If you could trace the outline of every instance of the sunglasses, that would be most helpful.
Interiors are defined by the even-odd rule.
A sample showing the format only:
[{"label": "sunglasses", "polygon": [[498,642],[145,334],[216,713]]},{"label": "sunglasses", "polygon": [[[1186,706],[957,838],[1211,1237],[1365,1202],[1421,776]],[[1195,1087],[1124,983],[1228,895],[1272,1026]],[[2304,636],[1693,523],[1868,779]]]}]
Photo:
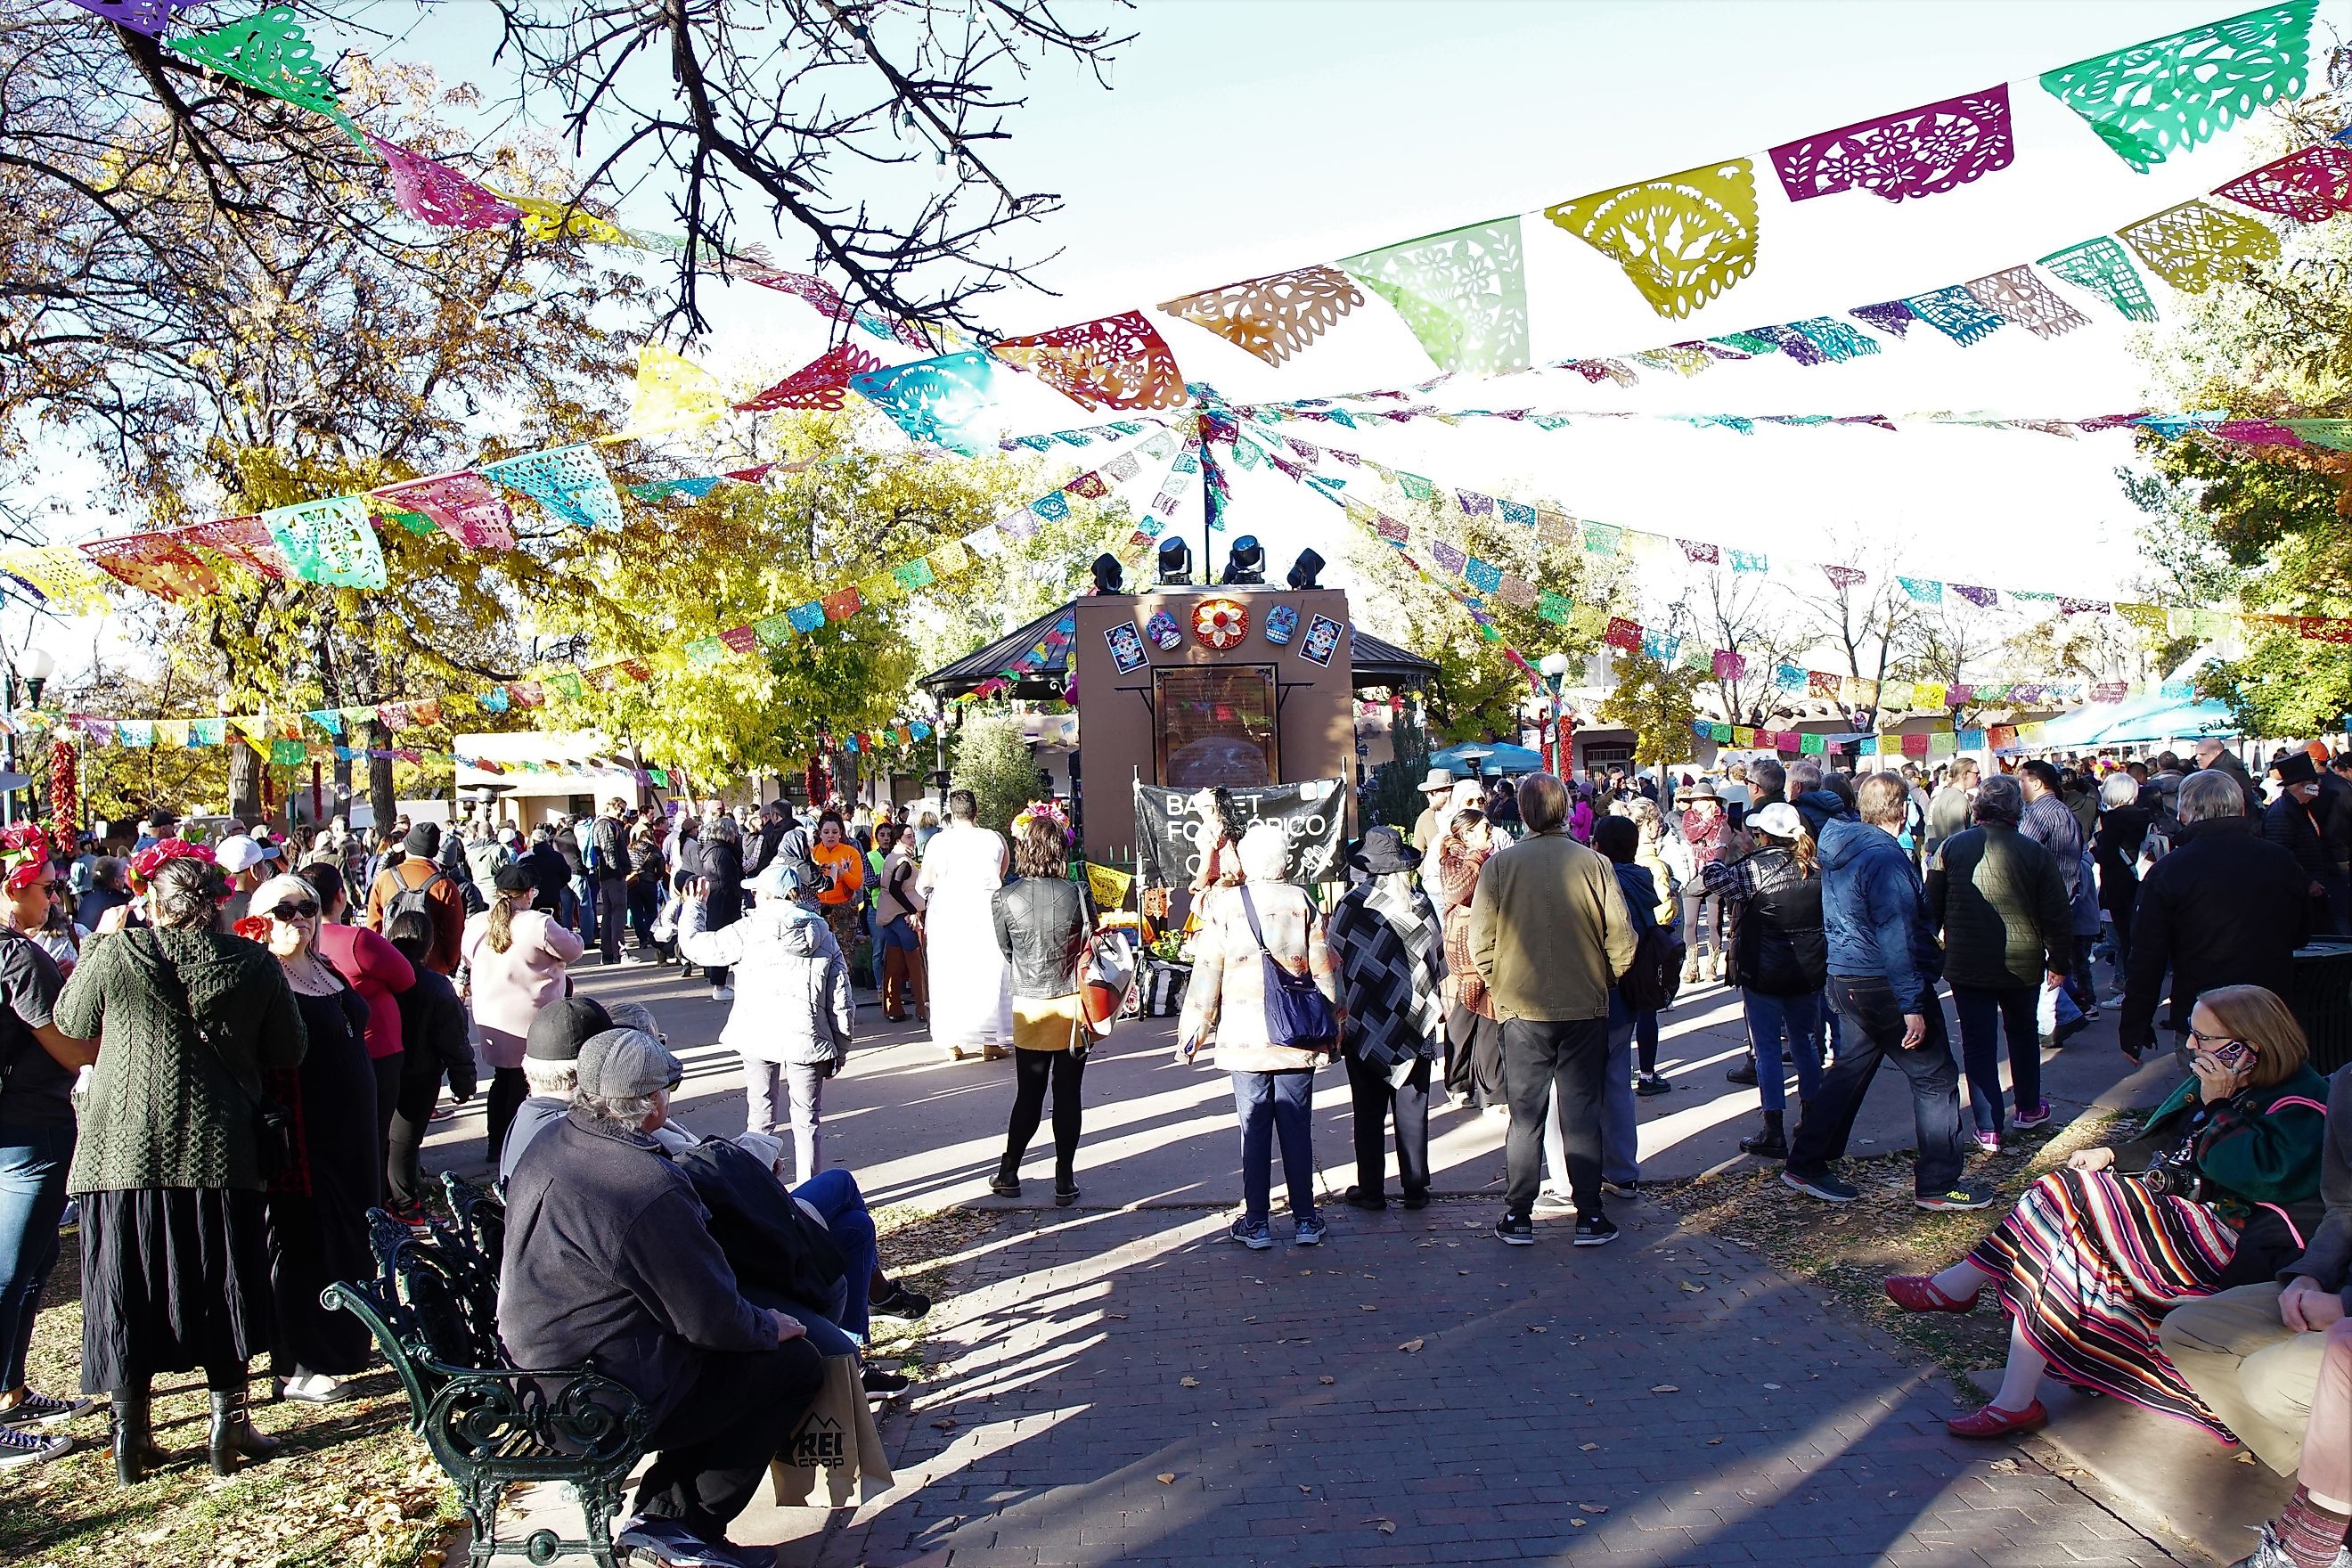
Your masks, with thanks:
[{"label": "sunglasses", "polygon": [[320,904],[311,900],[302,900],[298,902],[281,903],[268,911],[270,918],[281,923],[287,923],[299,919],[307,919],[316,916],[320,911]]}]

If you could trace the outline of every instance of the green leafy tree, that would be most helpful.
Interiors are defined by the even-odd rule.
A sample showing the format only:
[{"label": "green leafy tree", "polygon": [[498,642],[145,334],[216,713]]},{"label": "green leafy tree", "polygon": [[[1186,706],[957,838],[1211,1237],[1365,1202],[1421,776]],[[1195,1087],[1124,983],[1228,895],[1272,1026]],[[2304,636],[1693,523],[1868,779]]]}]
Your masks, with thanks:
[{"label": "green leafy tree", "polygon": [[[2166,443],[2149,434],[2140,443],[2157,475],[2153,482],[2126,476],[2127,491],[2156,521],[2143,548],[2159,581],[2176,581],[2195,595],[2235,590],[2244,608],[2283,616],[2352,616],[2352,453],[2320,446],[2258,447],[2193,437]],[[2282,254],[2183,303],[2165,327],[2136,344],[2166,407],[2227,410],[2237,418],[2352,417],[2352,224],[2282,225]],[[2274,634],[2251,637],[2198,674],[2200,687],[2228,703],[2238,721],[2254,733],[2284,737],[2333,727],[2352,704],[2352,648]],[[2339,47],[2329,58],[2329,90],[2275,111],[2269,155],[2322,142],[2352,112],[2352,55]],[[2181,641],[2163,650],[2186,658],[2196,646]]]},{"label": "green leafy tree", "polygon": [[596,584],[557,610],[595,656],[636,655],[652,667],[654,681],[584,691],[557,707],[554,721],[600,729],[660,764],[679,763],[702,779],[796,771],[808,757],[853,732],[876,731],[930,710],[913,689],[913,678],[1066,599],[1100,548],[1132,530],[1121,502],[1080,500],[1025,541],[1003,540],[1003,552],[910,594],[897,588],[806,635],[783,629],[749,653],[697,661],[686,646],[827,597],[949,544],[1027,502],[1068,473],[1047,474],[1034,458],[991,456],[961,460],[865,446],[856,415],[812,413],[781,418],[772,438],[810,467],[756,486],[722,486],[702,500],[667,508],[660,525],[600,542],[578,573]]},{"label": "green leafy tree", "polygon": [[1708,672],[1687,667],[1671,666],[1640,653],[1620,653],[1613,661],[1618,683],[1599,706],[1598,714],[1605,722],[1630,730],[1634,737],[1634,762],[1643,768],[1684,760],[1694,755],[1695,724],[1698,718],[1697,695],[1712,681]]},{"label": "green leafy tree", "polygon": [[973,791],[976,801],[976,820],[982,826],[1007,832],[1012,820],[1039,792],[1038,770],[1026,742],[1019,716],[1000,710],[971,713],[957,726],[950,771],[951,787]]}]

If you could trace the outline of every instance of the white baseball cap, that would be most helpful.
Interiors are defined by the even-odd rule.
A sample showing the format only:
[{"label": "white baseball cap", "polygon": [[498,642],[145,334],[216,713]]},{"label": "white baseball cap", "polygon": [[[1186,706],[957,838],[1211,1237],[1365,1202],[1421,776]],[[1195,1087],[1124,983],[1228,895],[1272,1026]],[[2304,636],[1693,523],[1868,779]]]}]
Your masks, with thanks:
[{"label": "white baseball cap", "polygon": [[280,850],[276,845],[266,845],[248,836],[241,834],[225,837],[215,846],[215,858],[217,865],[233,876],[280,857]]}]

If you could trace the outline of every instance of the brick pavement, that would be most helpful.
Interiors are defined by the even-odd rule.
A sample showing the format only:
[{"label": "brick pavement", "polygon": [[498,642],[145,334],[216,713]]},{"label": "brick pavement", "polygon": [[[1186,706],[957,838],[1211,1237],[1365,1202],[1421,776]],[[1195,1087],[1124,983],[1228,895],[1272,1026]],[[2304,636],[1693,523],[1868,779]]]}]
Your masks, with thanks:
[{"label": "brick pavement", "polygon": [[2177,1559],[2015,1448],[1959,1444],[1940,1427],[1955,1399],[1941,1377],[1734,1244],[1681,1231],[1670,1214],[1638,1201],[1614,1208],[1626,1236],[1612,1247],[1578,1251],[1549,1223],[1534,1249],[1506,1249],[1487,1234],[1491,1204],[1446,1201],[1419,1214],[1332,1211],[1332,1240],[1318,1251],[1288,1246],[1253,1254],[1223,1240],[1223,1211],[1160,1208],[1011,1214],[958,1265],[962,1289],[936,1310],[921,1399],[886,1426],[900,1480],[817,1542],[786,1547],[784,1561],[824,1568],[1080,1564],[1377,1564],[1535,1560],[1653,1568],[1733,1563],[2140,1564]]}]

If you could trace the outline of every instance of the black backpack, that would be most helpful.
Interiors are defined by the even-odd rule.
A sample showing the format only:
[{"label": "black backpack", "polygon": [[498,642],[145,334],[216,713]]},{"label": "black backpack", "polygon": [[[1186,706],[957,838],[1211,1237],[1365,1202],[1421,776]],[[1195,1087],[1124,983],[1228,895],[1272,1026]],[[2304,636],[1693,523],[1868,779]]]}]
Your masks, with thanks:
[{"label": "black backpack", "polygon": [[449,879],[446,873],[436,868],[425,883],[413,887],[404,886],[386,905],[383,924],[388,928],[396,918],[404,913],[415,912],[425,915],[429,921],[433,920],[431,890],[437,885]]},{"label": "black backpack", "polygon": [[1633,963],[1619,981],[1619,991],[1627,1006],[1636,1012],[1663,1010],[1672,1005],[1680,988],[1686,949],[1679,933],[1669,926],[1654,925],[1639,933]]}]

